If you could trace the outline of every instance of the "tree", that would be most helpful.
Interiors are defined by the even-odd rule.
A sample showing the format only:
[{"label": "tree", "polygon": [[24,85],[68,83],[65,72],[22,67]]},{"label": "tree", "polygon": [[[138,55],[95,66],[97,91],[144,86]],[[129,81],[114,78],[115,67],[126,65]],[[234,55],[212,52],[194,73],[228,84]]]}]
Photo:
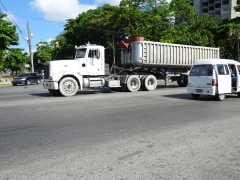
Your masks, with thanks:
[{"label": "tree", "polygon": [[225,42],[228,46],[228,57],[239,60],[239,50],[240,32],[240,17],[233,19],[225,25],[227,29],[226,36],[226,40]]},{"label": "tree", "polygon": [[180,23],[184,22],[187,23],[192,20],[192,19],[195,14],[194,8],[192,4],[192,0],[172,0],[170,3],[169,8],[171,12],[173,17],[174,17],[177,24]]},{"label": "tree", "polygon": [[3,63],[3,59],[6,52],[4,51],[11,45],[17,45],[18,37],[17,33],[16,32],[16,27],[12,25],[12,23],[5,20],[3,19],[8,15],[1,13],[0,14],[0,69],[4,69]]},{"label": "tree", "polygon": [[23,49],[17,48],[10,48],[7,53],[5,58],[4,59],[4,64],[3,62],[4,67],[10,69],[13,73],[14,71],[16,72],[20,71],[20,72],[24,70],[24,64],[27,64],[29,61],[29,57],[28,59],[27,53],[23,53]]},{"label": "tree", "polygon": [[5,20],[3,18],[7,16],[6,14],[0,13],[0,50],[6,50],[8,46],[12,45],[16,45],[16,44],[18,40],[18,36],[16,32],[16,27],[12,25],[12,23]]},{"label": "tree", "polygon": [[[38,71],[42,69],[42,63],[43,63],[48,60],[48,61],[53,59],[53,45],[52,45],[45,41],[46,42],[40,42],[35,46],[38,47],[36,52],[34,52],[33,57],[33,61],[35,69],[35,71]],[[37,62],[40,60],[41,63]]]},{"label": "tree", "polygon": [[236,12],[240,12],[240,4],[238,4],[238,5],[234,7],[234,9]]}]

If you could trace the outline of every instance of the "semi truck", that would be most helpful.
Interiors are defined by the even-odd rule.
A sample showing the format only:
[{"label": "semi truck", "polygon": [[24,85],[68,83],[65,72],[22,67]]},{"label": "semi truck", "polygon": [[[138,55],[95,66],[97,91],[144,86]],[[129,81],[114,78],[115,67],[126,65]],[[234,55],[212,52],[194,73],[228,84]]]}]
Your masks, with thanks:
[{"label": "semi truck", "polygon": [[119,71],[116,73],[112,73],[108,64],[105,63],[105,49],[103,46],[90,43],[76,47],[75,57],[70,60],[62,60],[46,61],[43,66],[44,68],[44,78],[43,87],[54,95],[73,96],[77,93],[77,91],[86,88],[107,87],[113,90],[122,90],[130,92],[135,92],[139,90],[151,91],[157,88],[158,80],[164,80],[166,86],[169,81],[176,81],[179,86],[186,86],[188,72],[195,61],[199,59],[219,59],[219,48],[206,47],[175,44],[149,41],[145,41],[143,37],[133,37],[124,40],[118,44],[121,51],[121,67],[114,67]]}]

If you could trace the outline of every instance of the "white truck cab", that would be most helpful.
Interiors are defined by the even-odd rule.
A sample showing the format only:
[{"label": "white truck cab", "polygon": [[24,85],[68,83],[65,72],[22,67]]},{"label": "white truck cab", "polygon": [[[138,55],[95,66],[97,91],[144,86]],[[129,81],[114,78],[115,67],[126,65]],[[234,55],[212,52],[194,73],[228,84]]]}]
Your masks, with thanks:
[{"label": "white truck cab", "polygon": [[194,99],[198,99],[202,95],[207,95],[214,96],[220,101],[225,99],[226,94],[237,94],[240,98],[240,78],[239,80],[240,63],[236,61],[232,60],[224,59],[203,59],[195,61],[189,73],[188,78],[187,92],[191,94]]}]

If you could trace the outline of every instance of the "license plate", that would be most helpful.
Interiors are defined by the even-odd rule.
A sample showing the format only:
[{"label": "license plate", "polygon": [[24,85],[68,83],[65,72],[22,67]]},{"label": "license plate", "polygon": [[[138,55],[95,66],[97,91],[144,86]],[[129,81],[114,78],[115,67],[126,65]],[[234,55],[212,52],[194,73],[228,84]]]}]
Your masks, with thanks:
[{"label": "license plate", "polygon": [[201,89],[196,89],[196,93],[202,93],[204,91]]}]

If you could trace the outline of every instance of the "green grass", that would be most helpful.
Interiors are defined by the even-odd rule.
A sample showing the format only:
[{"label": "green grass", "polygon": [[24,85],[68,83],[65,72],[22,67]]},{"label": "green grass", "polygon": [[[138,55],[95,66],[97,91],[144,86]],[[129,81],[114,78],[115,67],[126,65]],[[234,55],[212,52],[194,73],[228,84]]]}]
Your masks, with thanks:
[{"label": "green grass", "polygon": [[0,84],[0,87],[7,86],[12,86],[12,84]]}]

